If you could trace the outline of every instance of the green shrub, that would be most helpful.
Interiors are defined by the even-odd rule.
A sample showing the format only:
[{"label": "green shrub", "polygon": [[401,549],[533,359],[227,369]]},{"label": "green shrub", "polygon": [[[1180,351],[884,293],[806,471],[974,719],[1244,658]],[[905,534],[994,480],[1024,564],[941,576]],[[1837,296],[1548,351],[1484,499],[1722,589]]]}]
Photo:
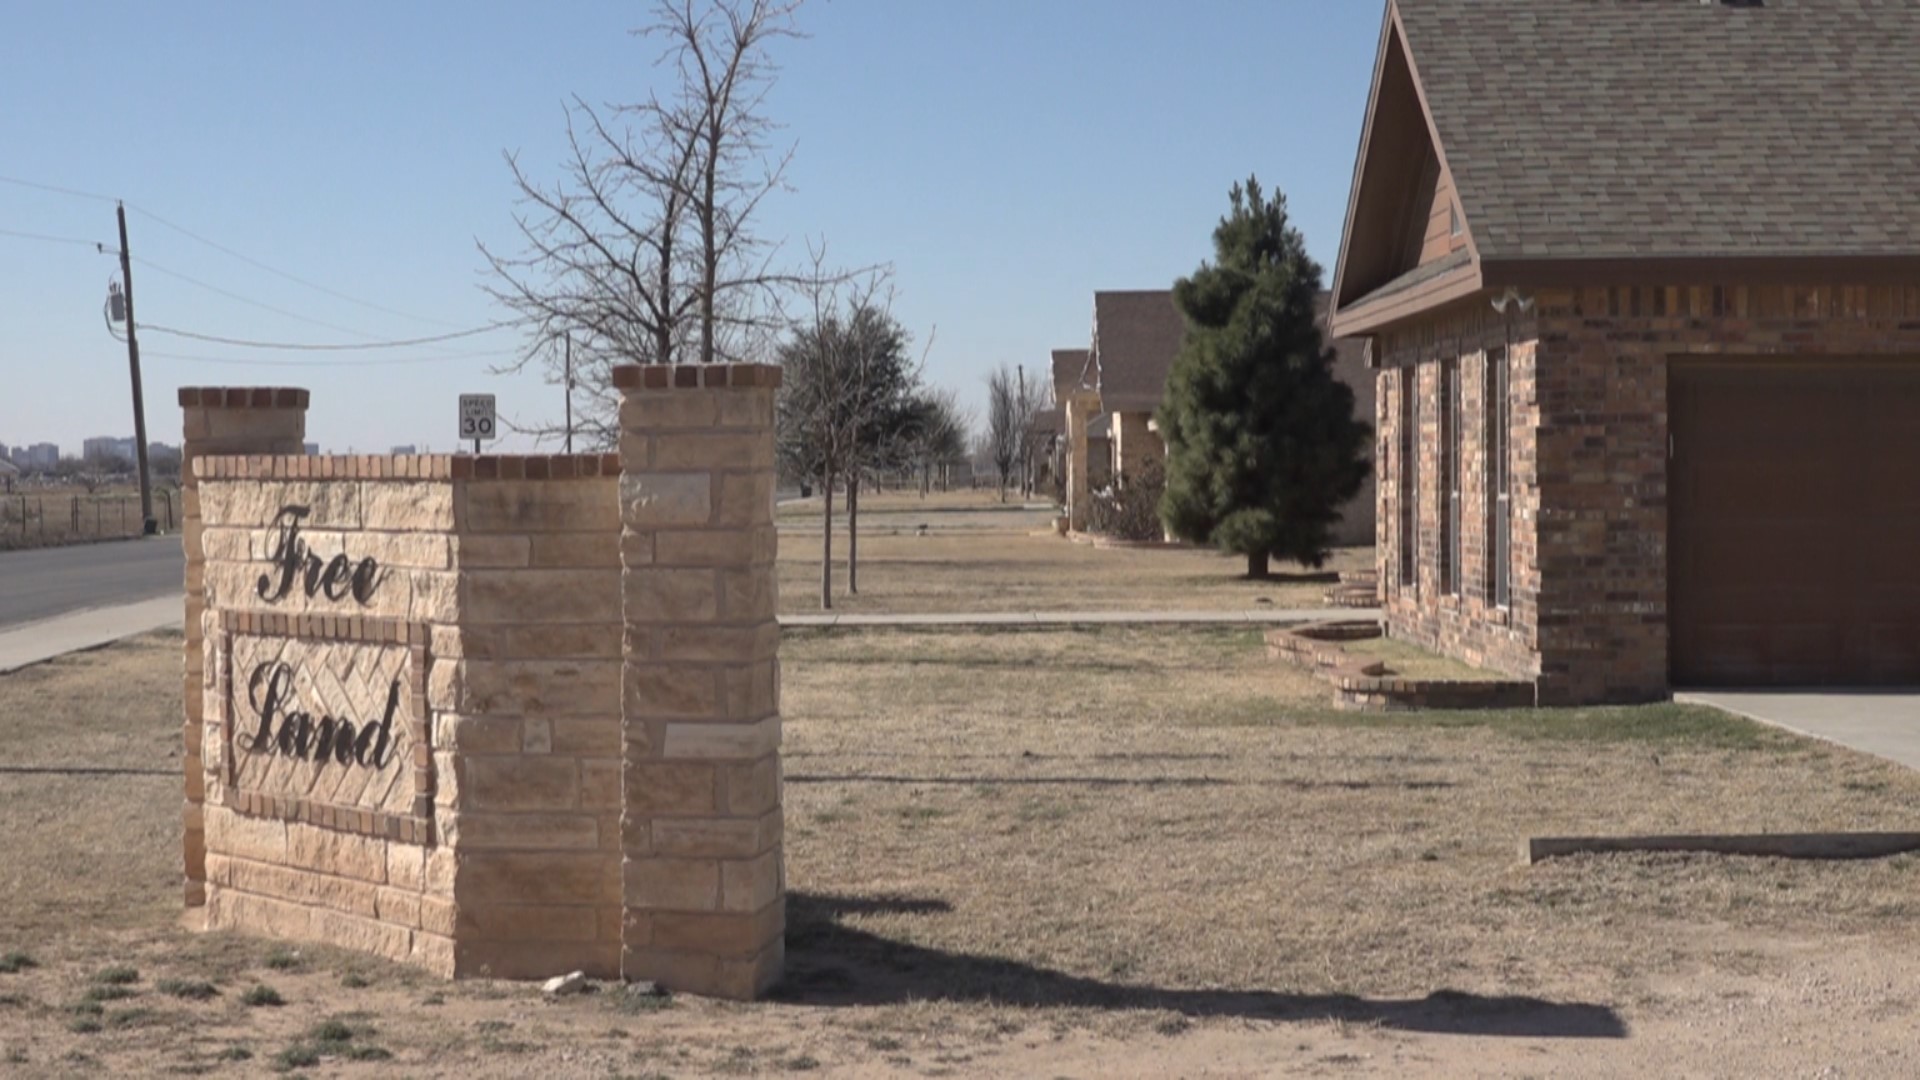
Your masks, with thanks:
[{"label": "green shrub", "polygon": [[286,1004],[284,999],[274,988],[261,984],[257,984],[249,989],[242,997],[243,1003],[251,1007],[277,1007]]},{"label": "green shrub", "polygon": [[218,990],[212,983],[201,980],[185,980],[169,978],[160,980],[156,985],[156,989],[163,993],[179,998],[197,1001],[205,1001],[217,996]]},{"label": "green shrub", "polygon": [[294,1044],[277,1053],[272,1062],[277,1071],[288,1071],[319,1065],[321,1058],[319,1052],[312,1047],[302,1044]]}]

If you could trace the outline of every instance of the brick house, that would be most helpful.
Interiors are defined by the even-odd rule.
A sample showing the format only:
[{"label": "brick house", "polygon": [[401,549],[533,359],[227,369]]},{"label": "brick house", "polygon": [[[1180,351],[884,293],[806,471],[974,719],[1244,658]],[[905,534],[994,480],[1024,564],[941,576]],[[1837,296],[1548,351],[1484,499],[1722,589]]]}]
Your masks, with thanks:
[{"label": "brick house", "polygon": [[1864,0],[1473,0],[1388,0],[1335,281],[1332,332],[1366,339],[1377,375],[1378,560],[1389,633],[1471,662],[1536,679],[1542,704],[1649,700],[1686,685],[1886,685],[1920,681],[1920,176],[1920,6]]},{"label": "brick house", "polygon": [[[1094,490],[1102,486],[1101,476],[1136,476],[1148,462],[1165,463],[1166,448],[1154,418],[1164,396],[1167,379],[1185,338],[1185,322],[1169,290],[1096,291],[1091,349],[1055,351],[1056,398],[1064,404],[1072,394],[1080,397],[1090,448],[1089,482]],[[1368,416],[1373,412],[1374,381],[1366,367],[1363,342],[1330,341],[1336,352],[1335,375],[1354,389],[1357,415]],[[1343,519],[1334,532],[1335,544],[1364,545],[1373,541],[1375,500],[1372,478],[1342,511]],[[1068,455],[1076,444],[1071,411],[1068,416]],[[1074,506],[1073,475],[1069,468],[1069,513]],[[1326,297],[1318,307],[1324,325]],[[1076,359],[1081,366],[1077,373],[1070,370]],[[1063,379],[1062,364],[1069,368]]]}]

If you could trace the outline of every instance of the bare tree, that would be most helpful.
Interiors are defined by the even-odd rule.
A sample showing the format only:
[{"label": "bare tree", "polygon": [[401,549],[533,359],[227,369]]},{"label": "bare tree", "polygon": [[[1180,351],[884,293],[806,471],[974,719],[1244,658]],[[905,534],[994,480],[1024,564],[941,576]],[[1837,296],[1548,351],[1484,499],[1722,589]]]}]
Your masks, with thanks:
[{"label": "bare tree", "polygon": [[1004,502],[1009,483],[1021,458],[1025,428],[1021,418],[1021,391],[1012,368],[1003,364],[987,375],[988,397],[986,439],[987,453],[998,479],[1000,499]]},{"label": "bare tree", "polygon": [[[664,98],[658,92],[639,103],[594,106],[576,97],[567,110],[568,153],[560,179],[544,185],[526,172],[515,154],[505,155],[520,197],[515,215],[523,250],[510,256],[481,248],[496,278],[489,291],[527,320],[530,348],[508,371],[539,365],[556,385],[566,378],[559,341],[570,336],[581,417],[588,441],[610,446],[617,434],[617,397],[609,373],[617,364],[731,361],[761,345],[779,321],[778,294],[797,280],[770,269],[775,250],[751,228],[765,197],[782,188],[791,148],[774,158],[769,145],[774,126],[763,108],[776,73],[768,49],[776,39],[798,36],[792,21],[799,0],[656,0],[649,24],[634,33],[666,43],[655,67],[673,73]],[[559,435],[557,425],[528,429],[541,436]]]},{"label": "bare tree", "polygon": [[798,36],[792,21],[800,0],[657,0],[655,23],[640,33],[665,38],[679,78],[681,107],[666,114],[679,139],[693,147],[697,173],[689,196],[699,240],[700,362],[710,363],[722,357],[719,332],[724,324],[755,325],[749,311],[730,310],[721,302],[724,293],[763,291],[769,284],[765,264],[754,265],[767,248],[747,226],[754,212],[769,194],[782,188],[792,148],[769,164],[769,140],[775,127],[762,110],[777,71],[766,50],[773,39]]},{"label": "bare tree", "polygon": [[997,475],[1001,500],[1005,501],[1008,486],[1016,483],[1023,498],[1032,494],[1033,487],[1033,463],[1043,444],[1039,429],[1040,414],[1051,404],[1051,392],[1040,379],[1027,380],[1023,369],[1016,370],[1003,364],[988,375],[988,407],[984,451]]},{"label": "bare tree", "polygon": [[923,497],[932,490],[937,472],[942,490],[947,486],[947,472],[951,465],[967,456],[967,436],[972,423],[971,414],[959,404],[958,394],[948,387],[925,390],[908,403],[905,419],[900,431],[899,466],[917,472],[920,493]]},{"label": "bare tree", "polygon": [[1053,406],[1053,395],[1050,380],[1039,378],[1028,380],[1024,375],[1024,365],[1020,370],[1015,402],[1016,414],[1019,419],[1019,465],[1023,498],[1032,498],[1037,486],[1036,476],[1038,459],[1044,449],[1045,441],[1040,430],[1041,416]]},{"label": "bare tree", "polygon": [[917,372],[907,355],[908,335],[891,313],[889,298],[880,293],[881,274],[871,274],[847,296],[829,278],[813,291],[813,316],[795,324],[779,353],[784,371],[778,402],[776,444],[783,470],[790,476],[819,477],[823,491],[821,607],[832,608],[833,501],[835,481],[845,481],[849,505],[849,592],[857,592],[857,501],[861,475],[892,455],[904,405],[917,383]]}]

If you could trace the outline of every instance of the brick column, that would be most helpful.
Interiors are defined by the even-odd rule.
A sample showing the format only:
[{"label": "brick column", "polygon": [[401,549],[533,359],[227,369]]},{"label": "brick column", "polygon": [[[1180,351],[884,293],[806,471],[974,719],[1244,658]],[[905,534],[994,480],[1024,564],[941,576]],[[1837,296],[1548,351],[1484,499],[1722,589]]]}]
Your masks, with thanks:
[{"label": "brick column", "polygon": [[1149,464],[1157,460],[1164,470],[1165,447],[1160,437],[1150,428],[1151,414],[1144,412],[1118,412],[1113,415],[1111,427],[1115,458],[1119,463],[1121,484],[1138,480]]},{"label": "brick column", "polygon": [[288,388],[213,388],[180,388],[178,399],[184,413],[181,474],[185,609],[183,761],[185,789],[183,815],[184,899],[188,907],[205,904],[204,775],[202,752],[205,717],[203,693],[209,682],[204,662],[202,616],[205,610],[204,559],[198,485],[192,464],[197,457],[212,454],[303,454],[308,390]]},{"label": "brick column", "polygon": [[757,998],[779,978],[783,962],[784,900],[775,568],[776,536],[772,518],[774,393],[782,372],[770,365],[618,367],[613,382],[623,392],[620,440],[624,633],[622,725],[623,975],[684,991],[737,999]]},{"label": "brick column", "polygon": [[1091,492],[1088,430],[1092,415],[1097,407],[1098,398],[1088,393],[1072,393],[1065,400],[1064,409],[1067,432],[1067,476],[1066,493],[1069,527],[1076,532],[1087,529]]}]

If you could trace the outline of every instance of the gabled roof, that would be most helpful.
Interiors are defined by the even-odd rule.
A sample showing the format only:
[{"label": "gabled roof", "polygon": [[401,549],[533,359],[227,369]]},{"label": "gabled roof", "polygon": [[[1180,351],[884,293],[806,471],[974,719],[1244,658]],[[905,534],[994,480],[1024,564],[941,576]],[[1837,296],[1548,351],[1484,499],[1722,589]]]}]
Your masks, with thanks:
[{"label": "gabled roof", "polygon": [[1380,253],[1398,191],[1394,175],[1409,142],[1424,137],[1451,178],[1467,229],[1474,287],[1576,284],[1606,273],[1616,280],[1683,282],[1707,265],[1742,260],[1737,270],[1718,265],[1713,277],[1808,278],[1830,273],[1841,259],[1860,281],[1920,270],[1920,7],[1911,0],[1765,0],[1759,4],[1690,0],[1389,0],[1337,278],[1341,313],[1371,301],[1389,285],[1405,294],[1407,266],[1383,268]]},{"label": "gabled roof", "polygon": [[1157,408],[1164,393],[1167,376],[1185,338],[1185,320],[1173,302],[1171,290],[1096,291],[1093,359],[1098,375],[1102,407],[1110,412],[1151,412]]},{"label": "gabled roof", "polygon": [[1086,349],[1058,349],[1051,352],[1051,372],[1055,401],[1063,406],[1070,394],[1077,389],[1094,389],[1097,385],[1096,374],[1089,369],[1090,351]]}]

